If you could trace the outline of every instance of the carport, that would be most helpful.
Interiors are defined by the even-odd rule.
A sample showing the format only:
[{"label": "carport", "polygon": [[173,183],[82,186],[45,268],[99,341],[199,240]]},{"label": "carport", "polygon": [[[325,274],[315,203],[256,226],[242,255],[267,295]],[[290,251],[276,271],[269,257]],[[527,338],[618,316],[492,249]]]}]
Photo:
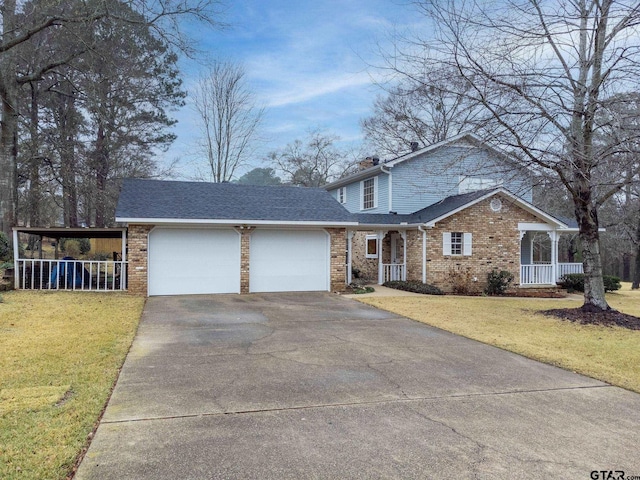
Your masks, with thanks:
[{"label": "carport", "polygon": [[[94,291],[127,290],[127,228],[41,227],[13,227],[14,264],[14,288],[19,289],[61,290]],[[110,259],[60,259],[59,245],[62,238],[67,239],[110,239],[119,240],[118,248],[109,252]],[[38,240],[31,245],[37,245],[37,252],[31,249],[29,258],[25,255],[20,255],[20,239],[26,236],[34,236]],[[44,238],[53,240],[55,244],[53,258],[46,258],[43,252],[42,243]],[[54,273],[72,270],[82,272],[77,281],[70,282],[64,281],[64,275],[60,276]],[[54,276],[56,281],[50,281]]]}]

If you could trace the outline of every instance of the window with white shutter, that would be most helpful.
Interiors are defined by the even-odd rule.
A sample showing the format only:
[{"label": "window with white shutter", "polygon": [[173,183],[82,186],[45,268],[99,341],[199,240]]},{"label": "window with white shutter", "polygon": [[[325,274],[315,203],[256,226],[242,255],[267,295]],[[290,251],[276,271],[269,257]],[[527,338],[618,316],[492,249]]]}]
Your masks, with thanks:
[{"label": "window with white shutter", "polygon": [[472,233],[454,232],[443,232],[443,255],[446,256],[472,256]]}]

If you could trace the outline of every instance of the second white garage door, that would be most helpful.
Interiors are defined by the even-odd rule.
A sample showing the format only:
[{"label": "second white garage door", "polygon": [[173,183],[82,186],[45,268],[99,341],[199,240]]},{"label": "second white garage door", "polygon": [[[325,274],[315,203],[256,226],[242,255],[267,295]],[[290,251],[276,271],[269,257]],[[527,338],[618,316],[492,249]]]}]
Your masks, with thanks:
[{"label": "second white garage door", "polygon": [[198,294],[221,293],[240,293],[240,235],[234,229],[197,229],[165,228],[157,227],[150,232],[148,257],[149,279],[148,292],[149,296],[158,295]]},{"label": "second white garage door", "polygon": [[291,231],[281,230],[264,230],[258,229],[251,233],[250,254],[250,292],[316,291],[328,291],[330,287],[330,242],[328,233],[323,230]]}]

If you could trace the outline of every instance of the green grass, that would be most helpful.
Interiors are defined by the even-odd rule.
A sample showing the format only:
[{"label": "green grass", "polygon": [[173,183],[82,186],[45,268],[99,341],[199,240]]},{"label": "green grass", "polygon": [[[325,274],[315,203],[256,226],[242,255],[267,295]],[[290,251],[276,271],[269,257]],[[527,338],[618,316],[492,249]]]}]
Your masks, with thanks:
[{"label": "green grass", "polygon": [[[362,297],[357,300],[416,320],[442,329],[604,381],[640,393],[640,331],[613,327],[581,325],[542,315],[538,311],[556,308],[577,308],[583,303],[579,300],[571,300],[477,297],[442,296],[406,297]],[[631,315],[640,316],[640,291],[630,291],[630,284],[623,284],[622,290],[607,295],[607,300],[613,308]]]},{"label": "green grass", "polygon": [[9,292],[3,294],[0,312],[0,479],[63,479],[70,475],[77,457],[84,447],[108,399],[112,387],[133,339],[145,299],[120,294],[55,292]]}]

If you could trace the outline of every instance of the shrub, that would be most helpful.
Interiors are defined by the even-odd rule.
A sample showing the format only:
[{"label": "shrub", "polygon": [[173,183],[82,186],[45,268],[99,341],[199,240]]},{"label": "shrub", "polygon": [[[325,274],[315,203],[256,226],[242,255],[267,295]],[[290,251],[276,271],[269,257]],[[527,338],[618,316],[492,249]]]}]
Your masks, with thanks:
[{"label": "shrub", "polygon": [[460,294],[465,294],[474,293],[475,290],[474,279],[470,266],[465,268],[459,266],[457,267],[450,267],[448,273],[448,283],[451,285],[453,293]]},{"label": "shrub", "polygon": [[620,278],[615,276],[604,275],[603,277],[605,292],[615,291],[620,289],[621,287]]},{"label": "shrub", "polygon": [[12,260],[12,251],[10,243],[8,238],[4,232],[0,232],[0,261],[8,261]]},{"label": "shrub", "polygon": [[497,269],[493,269],[492,271],[487,274],[487,285],[484,292],[488,295],[500,295],[504,294],[511,284],[514,279],[514,275],[511,273],[505,270],[498,271]]},{"label": "shrub", "polygon": [[[584,292],[584,274],[564,274],[560,280],[560,283],[570,292],[578,291],[579,292]],[[603,278],[605,292],[615,291],[621,289],[620,279],[614,276],[604,275]]]},{"label": "shrub", "polygon": [[76,240],[79,242],[80,254],[84,255],[91,251],[91,243],[89,239],[87,238],[80,238]]},{"label": "shrub", "polygon": [[89,238],[60,238],[59,244],[61,251],[66,253],[67,255],[76,257],[82,254],[83,255],[88,253],[91,249],[91,244]]},{"label": "shrub", "polygon": [[369,286],[361,286],[353,283],[350,285],[351,289],[351,293],[356,294],[361,294],[372,293],[376,290],[373,287]]},{"label": "shrub", "polygon": [[428,284],[416,281],[388,281],[383,284],[383,286],[390,288],[406,291],[423,294],[438,295],[443,295],[443,293],[438,287]]}]

